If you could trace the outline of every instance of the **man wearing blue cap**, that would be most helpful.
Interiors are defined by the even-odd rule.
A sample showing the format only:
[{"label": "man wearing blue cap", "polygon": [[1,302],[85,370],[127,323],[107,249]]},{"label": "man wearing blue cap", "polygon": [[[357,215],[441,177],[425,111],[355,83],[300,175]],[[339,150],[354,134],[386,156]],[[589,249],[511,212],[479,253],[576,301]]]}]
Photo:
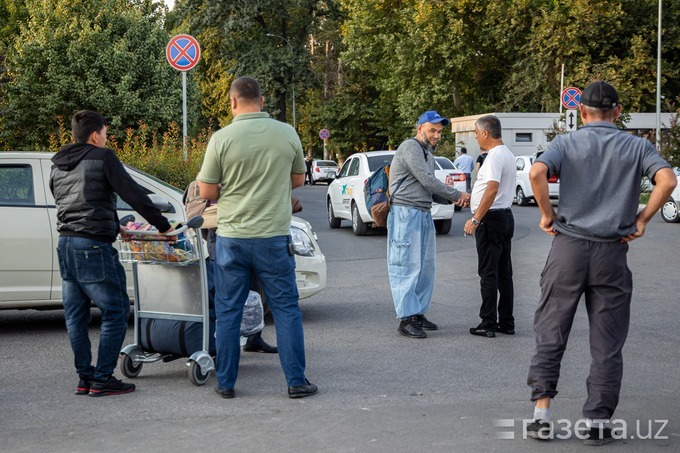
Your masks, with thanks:
[{"label": "man wearing blue cap", "polygon": [[391,199],[390,213],[387,220],[388,235],[387,240],[388,273],[397,317],[401,320],[398,329],[402,335],[412,338],[427,338],[425,330],[437,330],[438,326],[424,317],[429,310],[434,286],[436,257],[435,232],[431,211],[433,197],[444,202],[455,201],[460,207],[469,202],[470,195],[445,184],[434,177],[434,158],[432,154],[441,138],[443,127],[449,125],[449,120],[441,116],[435,111],[427,111],[420,116],[417,123],[417,136],[401,143],[391,163],[389,188]]}]

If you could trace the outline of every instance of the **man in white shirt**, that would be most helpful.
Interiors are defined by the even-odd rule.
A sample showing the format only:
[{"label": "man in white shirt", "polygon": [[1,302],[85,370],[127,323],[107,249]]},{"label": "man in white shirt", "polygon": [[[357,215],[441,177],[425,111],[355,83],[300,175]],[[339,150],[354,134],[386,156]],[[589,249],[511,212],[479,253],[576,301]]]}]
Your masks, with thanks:
[{"label": "man in white shirt", "polygon": [[475,135],[480,148],[488,150],[484,165],[480,167],[472,192],[470,205],[472,216],[464,225],[465,234],[475,234],[482,301],[480,312],[481,323],[476,327],[470,328],[470,334],[492,338],[499,332],[511,335],[515,334],[513,311],[514,291],[512,275],[511,242],[514,231],[514,218],[511,210],[516,182],[516,170],[515,157],[508,147],[504,145],[501,136],[501,123],[495,115],[487,115],[478,119],[475,124]]}]

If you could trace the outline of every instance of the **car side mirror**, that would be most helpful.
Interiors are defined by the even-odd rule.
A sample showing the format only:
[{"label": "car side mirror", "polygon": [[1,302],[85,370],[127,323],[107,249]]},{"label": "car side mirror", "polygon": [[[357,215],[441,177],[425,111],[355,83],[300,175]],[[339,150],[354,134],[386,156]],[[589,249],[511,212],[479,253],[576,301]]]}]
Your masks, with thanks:
[{"label": "car side mirror", "polygon": [[172,205],[164,196],[157,194],[149,194],[149,197],[155,206],[162,212],[169,212],[171,213],[175,211]]}]

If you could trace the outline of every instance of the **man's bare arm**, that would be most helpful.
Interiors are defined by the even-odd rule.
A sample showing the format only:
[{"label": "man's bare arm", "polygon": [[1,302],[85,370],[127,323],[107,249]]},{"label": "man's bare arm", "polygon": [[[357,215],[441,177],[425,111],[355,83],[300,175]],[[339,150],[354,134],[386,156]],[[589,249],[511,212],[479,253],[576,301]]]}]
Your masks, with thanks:
[{"label": "man's bare arm", "polygon": [[650,195],[647,205],[636,215],[636,232],[622,238],[620,242],[629,242],[643,236],[645,231],[646,226],[651,219],[669,198],[671,193],[675,188],[677,184],[677,178],[674,172],[669,168],[663,168],[654,174],[655,185]]},{"label": "man's bare arm", "polygon": [[201,182],[202,181],[196,180],[199,188],[200,197],[204,199],[214,201],[218,200],[220,193],[220,187],[218,183],[213,184]]},{"label": "man's bare arm", "polygon": [[292,189],[295,189],[304,185],[305,173],[298,174],[296,173],[292,173],[291,176],[291,183]]},{"label": "man's bare arm", "polygon": [[548,234],[553,235],[559,234],[553,228],[553,224],[556,217],[555,212],[550,202],[549,194],[548,175],[548,168],[543,162],[535,162],[530,169],[529,176],[534,197],[539,207],[542,216],[538,226]]}]

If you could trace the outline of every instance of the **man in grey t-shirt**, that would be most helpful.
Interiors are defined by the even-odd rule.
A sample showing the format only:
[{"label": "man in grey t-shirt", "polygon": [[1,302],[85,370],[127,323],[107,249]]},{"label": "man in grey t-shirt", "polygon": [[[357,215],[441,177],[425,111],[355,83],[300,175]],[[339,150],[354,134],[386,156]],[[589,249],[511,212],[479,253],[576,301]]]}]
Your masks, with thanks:
[{"label": "man in grey t-shirt", "polygon": [[[586,421],[585,444],[600,445],[613,440],[611,430],[600,421],[610,420],[618,404],[623,368],[621,352],[628,332],[632,291],[632,275],[627,265],[628,242],[641,237],[648,222],[668,198],[677,183],[674,173],[649,141],[620,131],[614,123],[621,111],[617,91],[606,82],[594,82],[586,87],[581,96],[580,111],[584,126],[577,131],[556,137],[530,170],[532,188],[542,216],[539,227],[555,238],[540,281],[541,297],[534,319],[536,346],[528,377],[528,384],[532,389],[531,400],[535,402],[533,422],[527,428],[527,435],[540,439],[549,439],[553,435],[549,409],[550,401],[557,393],[560,365],[580,298],[584,293],[589,321],[592,363],[587,381],[587,399],[582,410]],[[555,173],[560,177],[559,209],[556,214],[549,200],[547,178]],[[638,214],[640,183],[642,176],[648,176],[655,184],[648,203]]]},{"label": "man in grey t-shirt", "polygon": [[447,200],[456,201],[460,207],[469,202],[471,196],[443,183],[434,176],[434,158],[432,154],[441,137],[443,127],[449,124],[448,120],[434,111],[428,111],[419,116],[416,136],[401,143],[391,163],[389,192],[391,197],[391,206],[387,221],[388,234],[387,241],[387,261],[391,290],[397,316],[400,320],[398,330],[402,335],[412,338],[423,338],[427,336],[424,330],[437,330],[437,325],[424,318],[429,309],[434,286],[436,253],[434,225],[431,214],[433,194]]}]

